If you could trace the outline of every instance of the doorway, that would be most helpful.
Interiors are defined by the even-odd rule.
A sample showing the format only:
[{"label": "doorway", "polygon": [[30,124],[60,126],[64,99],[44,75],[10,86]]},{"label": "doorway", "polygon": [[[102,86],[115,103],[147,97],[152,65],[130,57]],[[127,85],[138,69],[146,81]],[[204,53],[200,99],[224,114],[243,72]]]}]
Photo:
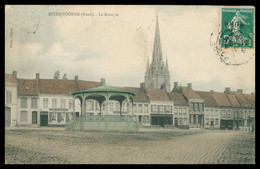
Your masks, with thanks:
[{"label": "doorway", "polygon": [[11,108],[9,107],[5,107],[5,127],[10,127],[11,123]]},{"label": "doorway", "polygon": [[175,118],[175,124],[174,122],[175,127],[178,127],[178,118]]},{"label": "doorway", "polygon": [[40,115],[40,126],[47,126],[48,124],[48,112],[41,112]]},{"label": "doorway", "polygon": [[37,124],[37,111],[33,111],[32,114],[32,124]]}]

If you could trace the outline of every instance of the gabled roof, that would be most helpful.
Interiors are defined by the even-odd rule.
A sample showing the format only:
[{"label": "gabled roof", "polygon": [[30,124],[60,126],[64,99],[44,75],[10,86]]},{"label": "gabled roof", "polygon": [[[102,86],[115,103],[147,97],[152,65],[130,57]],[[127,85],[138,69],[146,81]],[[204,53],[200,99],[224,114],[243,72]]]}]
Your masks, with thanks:
[{"label": "gabled roof", "polygon": [[101,85],[101,83],[97,82],[82,81],[68,80],[63,80],[45,79],[39,79],[39,91],[40,93],[49,94],[68,94],[75,91],[82,90],[97,86]]},{"label": "gabled roof", "polygon": [[200,95],[195,92],[197,91],[195,91],[191,88],[179,86],[176,88],[178,88],[178,92],[179,91],[188,99],[199,99],[203,100],[200,96]]},{"label": "gabled roof", "polygon": [[197,92],[203,99],[205,103],[205,107],[219,107],[218,103],[217,102],[211,92],[197,91]]},{"label": "gabled roof", "polygon": [[166,91],[161,89],[154,89],[146,88],[145,91],[150,101],[172,101],[169,97]]},{"label": "gabled roof", "polygon": [[217,103],[220,107],[231,107],[232,106],[225,93],[213,92],[215,93],[212,93],[213,96]]},{"label": "gabled roof", "polygon": [[76,86],[77,90],[82,90],[98,86],[102,85],[101,84],[101,82],[86,81],[85,81],[80,80],[76,81]]},{"label": "gabled roof", "polygon": [[241,107],[241,106],[236,97],[235,94],[226,94],[226,95],[230,102],[233,107]]},{"label": "gabled roof", "polygon": [[63,80],[45,79],[39,79],[39,91],[40,93],[49,94],[67,94],[71,92],[76,90],[76,88],[75,81],[71,80]]},{"label": "gabled roof", "polygon": [[254,108],[255,106],[255,94],[243,94],[246,98],[253,106]]},{"label": "gabled roof", "polygon": [[146,94],[145,90],[141,88],[129,87],[124,87],[124,89],[128,90],[136,94],[135,95],[133,98],[134,102],[149,102],[149,99],[147,95]]},{"label": "gabled roof", "polygon": [[12,74],[5,74],[5,82],[12,83],[17,83],[17,81],[13,76]]},{"label": "gabled roof", "polygon": [[242,107],[253,107],[253,103],[252,105],[248,99],[247,101],[247,98],[243,95],[245,94],[240,93],[236,93],[235,95],[237,99]]},{"label": "gabled roof", "polygon": [[94,87],[99,86],[102,84],[99,82],[86,81],[78,80],[80,81],[70,80],[64,80],[44,79],[20,79],[22,78],[15,79],[9,74],[5,74],[5,81],[14,83],[17,82],[17,91],[18,95],[29,95],[50,94],[69,94],[74,91],[88,89]]},{"label": "gabled roof", "polygon": [[19,95],[39,95],[38,84],[38,80],[34,79],[31,80],[27,79],[17,79],[18,84],[17,89],[18,96]]},{"label": "gabled roof", "polygon": [[172,92],[167,94],[169,95],[169,96],[172,101],[174,101],[174,105],[184,106],[188,106],[188,104],[184,97],[181,93],[176,93]]}]

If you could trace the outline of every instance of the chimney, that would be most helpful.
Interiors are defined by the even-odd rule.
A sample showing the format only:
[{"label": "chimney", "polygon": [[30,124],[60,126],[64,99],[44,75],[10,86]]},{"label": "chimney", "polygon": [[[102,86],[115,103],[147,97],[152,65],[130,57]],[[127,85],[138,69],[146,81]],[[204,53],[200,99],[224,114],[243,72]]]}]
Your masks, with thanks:
[{"label": "chimney", "polygon": [[78,81],[78,76],[75,76],[74,79],[76,81]]},{"label": "chimney", "polygon": [[40,73],[36,73],[36,79],[40,79]]},{"label": "chimney", "polygon": [[230,90],[231,88],[230,87],[226,87],[224,93],[228,94],[229,92],[230,94]]},{"label": "chimney", "polygon": [[162,84],[160,88],[161,89],[166,90],[166,84]]},{"label": "chimney", "polygon": [[178,86],[178,82],[174,82],[174,88],[177,88]]},{"label": "chimney", "polygon": [[188,83],[187,87],[188,85],[188,88],[192,89],[192,83]]},{"label": "chimney", "polygon": [[12,75],[13,77],[13,78],[17,79],[17,71],[13,71]]},{"label": "chimney", "polygon": [[101,84],[104,85],[105,85],[105,78],[101,78]]},{"label": "chimney", "polygon": [[239,93],[243,93],[243,89],[237,89],[238,94]]},{"label": "chimney", "polygon": [[214,93],[214,90],[210,90],[210,93]]},{"label": "chimney", "polygon": [[143,83],[140,83],[140,87],[141,89],[145,89],[145,82],[141,82]]}]

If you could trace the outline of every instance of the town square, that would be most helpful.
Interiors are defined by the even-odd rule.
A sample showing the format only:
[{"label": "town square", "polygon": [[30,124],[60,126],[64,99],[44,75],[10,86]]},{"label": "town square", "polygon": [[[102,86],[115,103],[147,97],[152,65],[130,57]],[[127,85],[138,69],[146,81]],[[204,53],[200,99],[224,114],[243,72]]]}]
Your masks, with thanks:
[{"label": "town square", "polygon": [[[6,20],[9,21],[5,28],[6,39],[5,74],[5,164],[11,164],[255,164],[255,80],[254,7],[194,6],[155,5],[103,6],[94,5],[44,6],[7,5],[5,9]],[[131,12],[136,15],[127,15]]]}]

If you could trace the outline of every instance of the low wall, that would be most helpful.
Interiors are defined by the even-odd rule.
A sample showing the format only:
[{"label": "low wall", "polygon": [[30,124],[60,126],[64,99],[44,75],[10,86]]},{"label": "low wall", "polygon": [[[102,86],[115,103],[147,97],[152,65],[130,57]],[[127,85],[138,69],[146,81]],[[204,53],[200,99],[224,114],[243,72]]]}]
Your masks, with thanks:
[{"label": "low wall", "polygon": [[100,121],[101,122],[95,121],[82,121],[84,122],[80,122],[72,129],[75,130],[79,130],[100,131],[124,131],[137,132],[138,130],[138,128],[134,122],[124,121],[120,122]]}]

